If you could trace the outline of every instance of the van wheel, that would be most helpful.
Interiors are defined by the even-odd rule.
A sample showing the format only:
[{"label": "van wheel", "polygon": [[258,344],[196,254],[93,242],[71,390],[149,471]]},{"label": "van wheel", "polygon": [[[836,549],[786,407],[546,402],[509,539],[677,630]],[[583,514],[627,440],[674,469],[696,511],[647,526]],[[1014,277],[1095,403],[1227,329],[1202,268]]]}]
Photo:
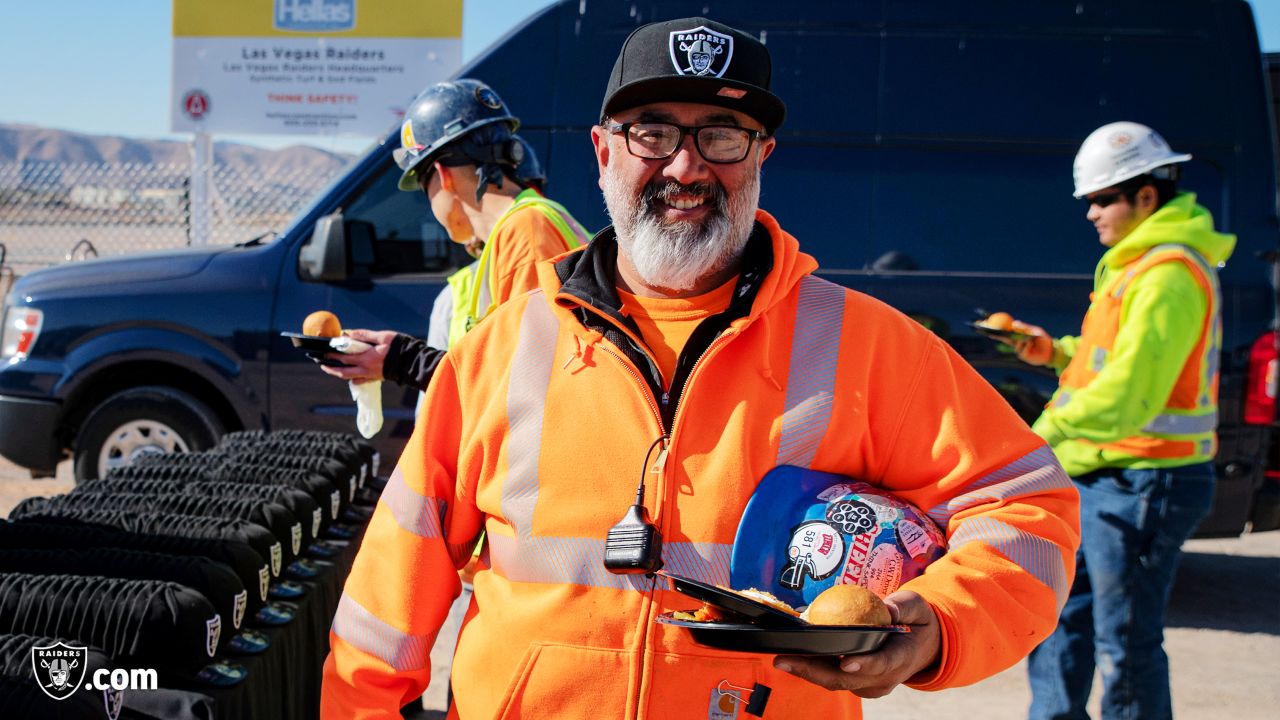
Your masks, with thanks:
[{"label": "van wheel", "polygon": [[212,447],[225,430],[222,423],[208,406],[188,393],[172,388],[160,386],[148,386],[129,389],[111,396],[91,411],[81,426],[77,440],[74,458],[74,474],[77,482],[103,477],[112,469],[129,465],[143,455],[201,451]]}]

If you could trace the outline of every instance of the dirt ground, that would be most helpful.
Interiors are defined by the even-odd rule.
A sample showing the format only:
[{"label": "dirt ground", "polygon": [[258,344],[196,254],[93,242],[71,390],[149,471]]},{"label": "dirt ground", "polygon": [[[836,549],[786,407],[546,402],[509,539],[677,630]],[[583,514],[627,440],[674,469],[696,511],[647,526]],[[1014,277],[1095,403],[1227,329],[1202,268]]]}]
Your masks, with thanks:
[{"label": "dirt ground", "polygon": [[[1171,601],[1165,647],[1170,657],[1175,716],[1181,720],[1274,720],[1280,703],[1280,539],[1279,531],[1226,539],[1193,540],[1188,543]],[[973,686],[933,694],[900,689],[885,698],[864,702],[866,720],[926,718],[933,720],[1015,719],[1025,717],[1030,697],[1025,678],[1025,662]],[[69,461],[59,466],[57,478],[33,480],[21,469],[0,460],[0,518],[24,497],[64,493],[72,487]],[[444,683],[433,683],[424,703],[429,710],[417,716],[421,720],[443,718]],[[445,674],[451,649],[440,645],[432,655],[436,678]],[[1096,684],[1091,713],[1097,718],[1097,688]],[[451,622],[455,626],[461,614],[455,613]]]}]

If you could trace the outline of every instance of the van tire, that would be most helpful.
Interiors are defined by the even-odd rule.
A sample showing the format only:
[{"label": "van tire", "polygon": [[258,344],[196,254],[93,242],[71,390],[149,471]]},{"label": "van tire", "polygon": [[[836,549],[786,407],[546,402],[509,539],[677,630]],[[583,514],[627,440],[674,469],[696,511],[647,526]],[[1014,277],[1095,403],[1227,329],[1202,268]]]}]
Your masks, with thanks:
[{"label": "van tire", "polygon": [[177,452],[198,452],[212,447],[224,432],[224,426],[217,416],[204,402],[181,390],[163,386],[144,386],[126,390],[112,395],[88,413],[79,430],[74,452],[74,475],[77,483],[105,475],[110,468],[128,464],[141,455]]}]

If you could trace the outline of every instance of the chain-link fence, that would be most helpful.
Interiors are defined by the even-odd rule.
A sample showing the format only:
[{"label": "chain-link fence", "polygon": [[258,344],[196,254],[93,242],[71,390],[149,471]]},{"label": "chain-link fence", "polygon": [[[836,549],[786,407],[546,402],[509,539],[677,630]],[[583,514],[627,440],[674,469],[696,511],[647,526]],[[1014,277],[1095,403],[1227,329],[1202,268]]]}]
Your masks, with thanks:
[{"label": "chain-link fence", "polygon": [[[191,245],[190,166],[134,163],[69,163],[28,161],[0,165],[0,263],[21,273],[50,264],[97,255],[106,256]],[[210,182],[209,243],[234,243],[281,230],[294,213],[339,171],[340,167],[321,173],[314,168],[264,168],[251,171],[220,165],[213,168]]]}]

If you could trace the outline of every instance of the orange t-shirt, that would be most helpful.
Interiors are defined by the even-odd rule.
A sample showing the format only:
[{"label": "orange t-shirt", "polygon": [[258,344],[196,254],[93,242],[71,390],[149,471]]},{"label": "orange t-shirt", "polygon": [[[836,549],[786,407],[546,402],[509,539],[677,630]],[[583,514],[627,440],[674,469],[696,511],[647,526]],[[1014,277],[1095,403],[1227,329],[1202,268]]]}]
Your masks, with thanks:
[{"label": "orange t-shirt", "polygon": [[507,216],[485,242],[493,244],[491,259],[496,286],[493,298],[494,305],[500,305],[511,298],[538,287],[536,262],[559,255],[569,249],[563,237],[555,226],[541,211],[534,207],[524,207]]},{"label": "orange t-shirt", "polygon": [[736,276],[729,281],[705,294],[687,298],[665,298],[643,297],[618,289],[623,314],[634,320],[662,375],[664,389],[669,388],[680,352],[699,323],[706,318],[728,309],[737,280]]}]

